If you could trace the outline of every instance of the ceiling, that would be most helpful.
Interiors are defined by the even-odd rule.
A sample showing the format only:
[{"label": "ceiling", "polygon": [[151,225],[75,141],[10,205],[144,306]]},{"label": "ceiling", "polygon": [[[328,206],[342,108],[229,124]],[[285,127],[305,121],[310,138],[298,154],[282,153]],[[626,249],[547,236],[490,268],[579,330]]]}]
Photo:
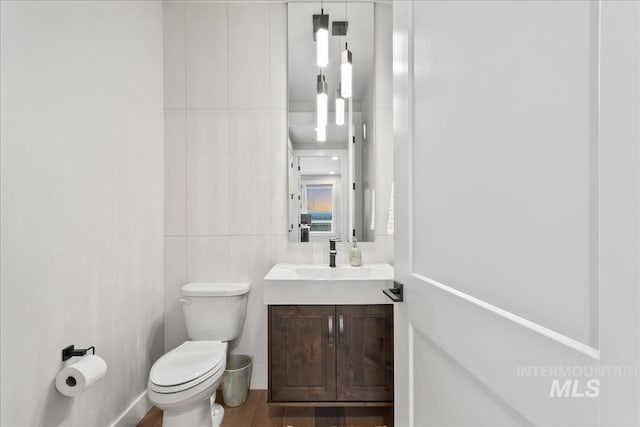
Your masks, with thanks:
[{"label": "ceiling", "polygon": [[[289,113],[289,137],[294,148],[299,149],[309,148],[308,145],[316,145],[325,148],[347,148],[349,137],[348,133],[349,129],[347,125],[339,126],[335,125],[335,115],[329,112],[328,119],[328,123],[326,131],[327,135],[326,142],[317,142],[316,133],[316,113],[315,112],[295,112]],[[354,125],[357,129],[361,122],[361,113],[355,112],[353,116]]]},{"label": "ceiling", "polygon": [[346,146],[348,139],[347,127],[345,126],[328,125],[326,131],[327,137],[325,143],[319,143],[315,140],[317,139],[315,127],[314,125],[306,125],[308,126],[289,127],[289,136],[295,148],[297,148],[302,144],[316,144],[324,146],[329,146],[333,147],[338,146]]},{"label": "ceiling", "polygon": [[341,159],[338,157],[328,156],[330,157],[300,157],[299,159],[300,171],[301,175],[341,175]]}]

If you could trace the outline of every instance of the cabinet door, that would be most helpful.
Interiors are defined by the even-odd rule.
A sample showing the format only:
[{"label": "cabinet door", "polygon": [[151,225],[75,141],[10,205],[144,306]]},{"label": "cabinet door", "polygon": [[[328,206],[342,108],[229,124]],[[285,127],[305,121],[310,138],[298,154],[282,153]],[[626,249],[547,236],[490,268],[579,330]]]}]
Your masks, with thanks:
[{"label": "cabinet door", "polygon": [[365,306],[358,306],[336,306],[336,312],[338,323],[337,380],[337,401],[391,401],[393,397],[393,305],[375,305]]},{"label": "cabinet door", "polygon": [[271,401],[331,401],[336,399],[336,339],[335,306],[269,306],[270,334],[270,383]]}]

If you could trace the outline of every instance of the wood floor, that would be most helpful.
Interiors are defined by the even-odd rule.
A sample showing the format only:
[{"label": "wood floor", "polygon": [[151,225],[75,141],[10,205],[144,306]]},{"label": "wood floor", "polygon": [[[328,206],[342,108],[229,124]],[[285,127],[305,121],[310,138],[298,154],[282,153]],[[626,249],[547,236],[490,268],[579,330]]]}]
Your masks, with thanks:
[{"label": "wood floor", "polygon": [[[328,408],[270,407],[266,405],[267,395],[267,390],[251,390],[248,398],[244,405],[236,408],[225,408],[225,412],[222,427],[338,427],[393,427],[393,407],[367,408]],[[153,407],[150,412],[138,423],[137,427],[162,427],[162,411]]]}]

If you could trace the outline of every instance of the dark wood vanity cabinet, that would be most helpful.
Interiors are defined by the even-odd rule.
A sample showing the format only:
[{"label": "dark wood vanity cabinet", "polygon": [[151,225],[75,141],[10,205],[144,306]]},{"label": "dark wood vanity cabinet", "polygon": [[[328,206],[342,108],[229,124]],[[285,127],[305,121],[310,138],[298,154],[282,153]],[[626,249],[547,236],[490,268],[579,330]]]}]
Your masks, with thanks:
[{"label": "dark wood vanity cabinet", "polygon": [[335,320],[335,306],[269,306],[269,344],[270,348],[269,387],[271,401],[328,401],[336,399],[336,355],[334,318]]},{"label": "dark wood vanity cabinet", "polygon": [[336,306],[336,317],[338,321],[338,341],[336,362],[337,368],[337,401],[391,401],[393,397],[393,305],[357,305],[355,306]]},{"label": "dark wood vanity cabinet", "polygon": [[269,399],[271,403],[284,402],[316,403],[320,402],[342,404],[381,404],[393,401],[393,305],[371,305],[327,306],[301,305],[297,306],[269,306]]}]

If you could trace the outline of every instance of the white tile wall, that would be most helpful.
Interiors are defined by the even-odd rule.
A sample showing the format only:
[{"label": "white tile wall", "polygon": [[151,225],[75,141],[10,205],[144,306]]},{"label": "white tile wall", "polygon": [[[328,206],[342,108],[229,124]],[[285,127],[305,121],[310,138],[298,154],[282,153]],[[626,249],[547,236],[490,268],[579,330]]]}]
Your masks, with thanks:
[{"label": "white tile wall", "polygon": [[185,93],[185,73],[186,69],[185,64],[185,5],[182,3],[166,3],[164,7],[163,21],[164,59],[163,67],[164,73],[164,104],[165,108],[185,108],[186,104]]},{"label": "white tile wall", "polygon": [[229,37],[228,49],[229,61],[229,92],[229,107],[234,108],[270,108],[270,45],[269,41],[270,27],[270,5],[266,3],[230,3],[228,7]]},{"label": "white tile wall", "polygon": [[164,171],[165,205],[165,235],[186,235],[186,229],[186,109],[165,109],[164,119],[165,139],[165,167]]},{"label": "white tile wall", "polygon": [[229,281],[229,244],[230,238],[225,236],[191,236],[187,238],[187,268],[186,281],[191,282],[214,281]]},{"label": "white tile wall", "polygon": [[[266,308],[262,303],[262,278],[275,262],[310,263],[328,263],[328,247],[324,243],[294,244],[288,242],[286,193],[287,89],[287,16],[285,3],[250,2],[246,3],[193,3],[165,4],[165,49],[173,67],[166,80],[167,135],[166,256],[165,342],[167,351],[186,340],[181,308],[177,300],[181,286],[188,281],[249,280],[252,285],[243,335],[231,345],[231,351],[253,355],[254,361],[252,388],[261,389],[267,386],[267,351]],[[390,116],[380,124],[384,135],[379,138],[384,147],[377,152],[378,167],[386,172],[378,180],[384,188],[390,187],[392,171],[391,113],[386,104],[376,114]],[[391,262],[393,258],[393,236],[378,235],[375,242],[361,244],[365,262]],[[347,263],[348,244],[340,244],[338,262]],[[385,225],[379,232],[386,230],[386,207],[379,205],[377,216]],[[390,63],[386,82],[378,85],[391,84]],[[181,140],[181,128],[185,129],[186,140]],[[390,41],[379,45],[390,47]]]},{"label": "white tile wall", "polygon": [[268,235],[269,231],[269,143],[270,135],[269,110],[256,110],[243,109],[239,110],[230,110],[229,127],[228,187],[229,233],[233,235]]},{"label": "white tile wall", "polygon": [[165,237],[164,243],[165,247],[165,265],[164,269],[165,279],[165,296],[164,305],[165,319],[171,319],[171,321],[165,323],[165,338],[169,340],[165,342],[165,348],[174,348],[186,340],[186,333],[184,319],[182,313],[182,307],[177,301],[180,296],[180,288],[185,284],[187,275],[187,244],[186,237],[180,236]]},{"label": "white tile wall", "polygon": [[[229,90],[228,46],[227,3],[196,2],[185,4],[185,23],[186,79],[185,83],[186,91],[186,104],[188,108],[228,108]],[[171,9],[165,9],[166,13],[171,13]]]},{"label": "white tile wall", "polygon": [[[266,315],[266,307],[263,303],[262,286],[256,286],[272,266],[269,255],[269,236],[237,236],[230,239],[229,279],[233,281],[248,281],[254,285],[248,299],[247,312],[251,316],[247,316],[243,332],[240,338],[232,343],[231,351],[239,353],[251,354],[254,358],[254,364],[266,365],[267,359],[266,347],[267,343]],[[264,347],[265,351],[255,351]]]},{"label": "white tile wall", "polygon": [[[228,205],[230,164],[229,159],[229,114],[227,110],[199,109],[188,109],[186,113],[187,121],[187,141],[186,148],[187,168],[186,203],[187,231],[188,235],[227,235],[229,228],[229,209]],[[174,160],[168,159],[168,163]]]},{"label": "white tile wall", "polygon": [[280,109],[282,110],[287,108],[287,32],[282,29],[288,28],[286,8],[281,4],[270,4],[270,69],[271,73],[270,77],[271,81],[270,100],[271,109]]},{"label": "white tile wall", "polygon": [[270,236],[270,252],[272,263],[293,263],[308,264],[314,262],[314,249],[312,244],[294,243],[289,243],[287,234],[280,236]]}]

